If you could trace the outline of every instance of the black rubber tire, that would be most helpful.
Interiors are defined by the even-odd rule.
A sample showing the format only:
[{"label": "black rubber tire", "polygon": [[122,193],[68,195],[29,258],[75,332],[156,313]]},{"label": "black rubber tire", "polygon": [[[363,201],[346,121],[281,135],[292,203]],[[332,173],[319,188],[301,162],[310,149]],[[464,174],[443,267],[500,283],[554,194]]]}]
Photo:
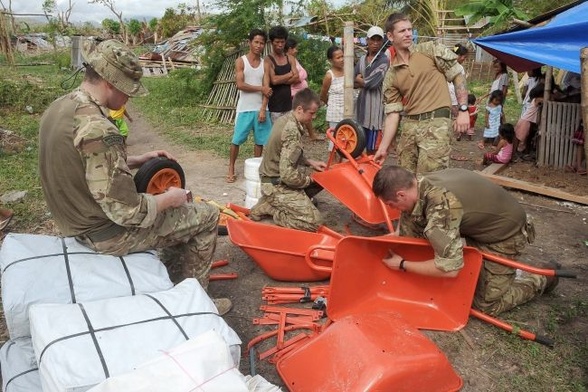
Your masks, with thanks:
[{"label": "black rubber tire", "polygon": [[145,193],[152,178],[160,171],[164,169],[170,169],[175,171],[179,175],[181,183],[181,188],[185,188],[185,175],[182,168],[178,162],[162,157],[157,157],[151,159],[142,165],[136,173],[134,177],[136,188],[139,193]]},{"label": "black rubber tire", "polygon": [[[344,119],[337,124],[333,135],[336,140],[338,132],[342,131],[342,127],[346,128],[351,127],[354,132],[356,140],[356,145],[352,151],[347,151],[351,156],[352,158],[356,158],[360,156],[364,150],[366,146],[366,136],[363,127],[355,121],[351,119]],[[344,154],[338,150],[340,156],[344,157]]]}]

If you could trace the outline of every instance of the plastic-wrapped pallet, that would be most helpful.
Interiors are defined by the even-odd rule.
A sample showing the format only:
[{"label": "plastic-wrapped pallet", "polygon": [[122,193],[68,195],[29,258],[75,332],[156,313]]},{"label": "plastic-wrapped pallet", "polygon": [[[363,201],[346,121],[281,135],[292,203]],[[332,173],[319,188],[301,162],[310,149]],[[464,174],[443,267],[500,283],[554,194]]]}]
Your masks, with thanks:
[{"label": "plastic-wrapped pallet", "polygon": [[165,267],[154,251],[136,253],[121,257],[99,254],[77,242],[74,238],[64,238],[42,235],[9,233],[5,238],[0,251],[0,259],[2,298],[7,325],[11,339],[30,336],[28,309],[30,305],[42,303],[59,303],[63,304],[162,291],[173,287]]},{"label": "plastic-wrapped pallet", "polygon": [[145,363],[140,365],[134,370],[128,373],[110,378],[93,388],[88,392],[150,392],[155,391],[178,392],[192,391],[205,392],[248,392],[249,390],[245,381],[245,377],[235,368],[228,345],[218,333],[211,330],[191,339]]},{"label": "plastic-wrapped pallet", "polygon": [[43,304],[30,306],[30,315],[32,339],[44,392],[83,392],[108,378],[129,372],[137,366],[180,344],[209,330],[214,330],[222,336],[230,347],[235,367],[239,362],[241,340],[219,315],[212,301],[195,279],[187,279],[171,289],[163,292],[66,305]]},{"label": "plastic-wrapped pallet", "polygon": [[42,392],[41,383],[32,343],[30,338],[21,338],[7,341],[0,349],[0,366],[2,378],[2,392]]}]

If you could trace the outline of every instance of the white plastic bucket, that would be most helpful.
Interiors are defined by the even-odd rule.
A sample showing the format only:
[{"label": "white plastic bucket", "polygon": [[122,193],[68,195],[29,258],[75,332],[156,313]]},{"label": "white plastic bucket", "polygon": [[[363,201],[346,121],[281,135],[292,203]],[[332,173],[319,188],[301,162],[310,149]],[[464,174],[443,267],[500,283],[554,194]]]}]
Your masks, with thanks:
[{"label": "white plastic bucket", "polygon": [[260,182],[259,173],[259,167],[261,163],[262,157],[255,157],[253,158],[249,158],[245,160],[244,175],[246,180],[256,181]]},{"label": "white plastic bucket", "polygon": [[251,208],[255,205],[257,204],[258,200],[259,199],[254,197],[247,195],[245,197],[245,207],[247,208]]},{"label": "white plastic bucket", "polygon": [[246,195],[247,195],[254,198],[260,198],[261,196],[261,182],[259,181],[245,180],[244,183],[245,183],[245,187]]}]

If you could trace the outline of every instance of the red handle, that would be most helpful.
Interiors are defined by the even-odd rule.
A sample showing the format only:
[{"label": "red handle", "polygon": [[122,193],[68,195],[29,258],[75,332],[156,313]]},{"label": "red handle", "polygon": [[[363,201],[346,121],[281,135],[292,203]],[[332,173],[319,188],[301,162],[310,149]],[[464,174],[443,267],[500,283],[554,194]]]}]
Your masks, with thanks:
[{"label": "red handle", "polygon": [[[312,252],[316,250],[324,250],[334,253],[335,247],[331,246],[319,245],[313,245],[308,248],[305,254],[305,260],[308,266],[315,271],[332,273],[332,267],[321,266],[317,265],[313,262],[311,258],[313,257],[317,258],[317,256],[311,256]],[[321,258],[328,260],[333,261],[333,257],[329,258]]]}]

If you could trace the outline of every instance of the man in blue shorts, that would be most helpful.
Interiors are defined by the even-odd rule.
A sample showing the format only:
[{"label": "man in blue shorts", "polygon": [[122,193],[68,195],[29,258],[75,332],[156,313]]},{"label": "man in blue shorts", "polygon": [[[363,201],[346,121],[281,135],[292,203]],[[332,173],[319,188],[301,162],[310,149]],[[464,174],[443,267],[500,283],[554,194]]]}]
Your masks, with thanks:
[{"label": "man in blue shorts", "polygon": [[239,91],[239,97],[236,110],[236,118],[233,137],[230,149],[229,171],[226,180],[229,184],[236,181],[235,164],[239,151],[239,146],[246,141],[250,131],[253,130],[254,138],[254,157],[260,157],[271,132],[272,124],[267,112],[268,99],[272,94],[272,90],[269,85],[269,75],[264,72],[264,64],[261,57],[266,41],[266,32],[254,28],[249,34],[249,53],[238,58],[235,65],[236,73],[236,84]]}]

